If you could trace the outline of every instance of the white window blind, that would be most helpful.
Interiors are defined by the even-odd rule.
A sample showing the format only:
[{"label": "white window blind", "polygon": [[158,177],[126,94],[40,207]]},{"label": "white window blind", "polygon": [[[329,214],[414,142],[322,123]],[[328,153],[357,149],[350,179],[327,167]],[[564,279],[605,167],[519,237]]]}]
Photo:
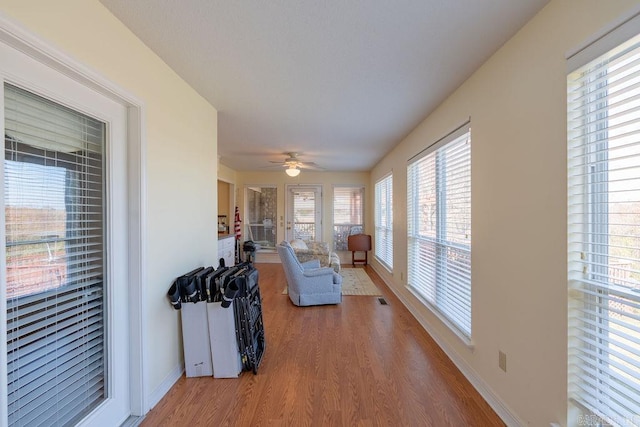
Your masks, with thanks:
[{"label": "white window blind", "polygon": [[468,339],[471,335],[471,149],[470,130],[468,124],[443,139],[410,161],[407,171],[408,201],[408,286],[446,319]]},{"label": "white window blind", "polygon": [[580,417],[597,417],[597,423],[619,425],[638,425],[640,410],[640,37],[636,37],[568,74],[568,211],[569,361],[569,397],[581,411]]},{"label": "white window blind", "polygon": [[334,235],[334,250],[347,250],[347,243],[349,234],[358,234],[363,232],[364,187],[334,187],[334,200],[333,213]]},{"label": "white window blind", "polygon": [[374,253],[377,259],[390,270],[393,268],[393,182],[391,174],[378,181],[375,185],[375,220]]},{"label": "white window blind", "polygon": [[8,422],[11,426],[72,425],[94,408],[106,397],[105,375],[103,233],[104,188],[103,157],[105,125],[89,117],[13,86],[5,84],[5,142],[4,187],[6,222],[6,257]]}]

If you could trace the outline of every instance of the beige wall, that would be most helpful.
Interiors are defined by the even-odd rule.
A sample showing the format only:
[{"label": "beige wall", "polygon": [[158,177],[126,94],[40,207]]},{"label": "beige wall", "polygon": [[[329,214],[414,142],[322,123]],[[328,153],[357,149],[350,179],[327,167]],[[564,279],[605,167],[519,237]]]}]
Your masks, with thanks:
[{"label": "beige wall", "polygon": [[232,217],[235,211],[235,209],[233,213],[230,208],[230,184],[226,182],[218,180],[217,183],[217,191],[218,215],[227,215],[226,224],[229,225],[233,221]]},{"label": "beige wall", "polygon": [[144,103],[146,144],[147,214],[147,283],[143,283],[147,297],[146,308],[148,375],[146,386],[148,394],[161,392],[164,380],[170,378],[183,359],[182,353],[179,314],[171,308],[165,295],[174,277],[199,265],[214,263],[217,258],[217,237],[215,216],[217,187],[215,183],[217,151],[217,112],[113,16],[97,0],[0,0],[0,11],[38,36],[134,95]]},{"label": "beige wall", "polygon": [[218,162],[218,179],[228,183],[235,183],[236,179],[236,171],[232,169],[225,165]]},{"label": "beige wall", "polygon": [[[372,172],[371,185],[392,169],[394,185],[394,273],[384,275],[397,294],[401,296],[446,348],[485,389],[495,394],[524,425],[548,426],[550,422],[566,423],[567,401],[567,348],[566,105],[566,53],[582,44],[595,33],[640,2],[636,1],[554,0],[546,7],[378,164]],[[407,257],[406,218],[406,163],[408,159],[470,118],[472,131],[472,320],[474,350],[469,349],[405,289]],[[498,350],[507,353],[507,374],[498,368]]]},{"label": "beige wall", "polygon": [[[322,185],[323,191],[322,219],[323,225],[322,240],[332,243],[333,239],[332,232],[333,185],[352,185],[365,187],[365,227],[368,231],[372,227],[373,217],[366,212],[371,212],[370,202],[371,198],[368,186],[369,182],[369,172],[342,173],[314,172],[303,170],[298,177],[291,178],[283,170],[275,172],[257,172],[237,171],[238,204],[242,213],[242,220],[247,216],[244,207],[244,186],[266,186],[273,185],[277,186],[277,195],[278,199],[277,206],[278,227],[276,237],[278,242],[284,240],[284,222],[280,220],[280,217],[286,218],[285,205],[285,186],[291,184],[315,184]],[[243,235],[243,240],[248,240],[248,236]]]},{"label": "beige wall", "polygon": [[[236,171],[223,164],[218,161],[218,205],[218,214],[221,215],[228,214],[228,219],[229,231],[233,233],[233,225],[235,212],[237,188],[236,183]],[[221,189],[224,194],[220,194]]]}]

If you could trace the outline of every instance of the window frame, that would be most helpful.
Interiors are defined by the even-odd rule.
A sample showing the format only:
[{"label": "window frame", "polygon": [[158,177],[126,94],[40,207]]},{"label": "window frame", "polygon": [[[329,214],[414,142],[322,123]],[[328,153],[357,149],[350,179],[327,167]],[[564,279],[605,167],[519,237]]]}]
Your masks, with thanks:
[{"label": "window frame", "polygon": [[[623,60],[622,53],[633,52],[634,58],[640,58],[640,16],[636,16],[579,51],[568,59],[567,94],[567,191],[568,202],[567,223],[568,260],[567,269],[568,305],[568,371],[569,425],[583,422],[623,424],[640,412],[640,404],[628,409],[629,402],[640,401],[637,384],[628,380],[627,364],[635,367],[636,377],[640,361],[637,316],[627,310],[640,307],[640,297],[629,288],[630,280],[616,270],[631,272],[638,269],[633,267],[617,268],[619,260],[639,264],[640,256],[621,255],[620,250],[640,251],[640,244],[621,247],[617,241],[621,236],[620,226],[636,227],[640,224],[616,220],[618,206],[630,203],[624,199],[624,194],[636,187],[625,188],[624,183],[637,178],[632,168],[620,165],[620,159],[633,164],[640,156],[633,147],[638,139],[626,141],[629,130],[622,136],[620,130],[622,117],[626,126],[640,128],[640,116],[636,111],[635,101],[624,98],[630,85],[621,74],[640,73],[639,59],[633,59],[633,72],[629,63],[622,67],[612,64]],[[632,218],[640,212],[631,210],[624,217]],[[625,351],[635,355],[635,359],[624,356]]]},{"label": "window frame", "polygon": [[[134,161],[127,170],[127,159],[130,154],[135,155],[140,146],[133,137],[131,147],[127,147],[127,118],[135,119],[135,114],[129,116],[125,106],[114,99],[109,98],[50,68],[41,66],[36,58],[26,57],[22,50],[12,50],[9,54],[15,60],[2,64],[1,68],[22,70],[21,78],[9,77],[2,78],[2,118],[5,118],[4,84],[12,85],[101,121],[107,124],[106,161],[105,167],[106,179],[105,195],[111,202],[110,207],[104,213],[106,220],[105,244],[109,255],[105,260],[105,280],[108,284],[107,306],[105,337],[107,341],[107,371],[109,375],[109,396],[79,423],[98,422],[105,419],[113,419],[114,414],[131,414],[133,401],[123,398],[126,392],[138,386],[142,370],[132,364],[131,354],[140,350],[139,346],[127,347],[125,334],[136,325],[140,325],[142,312],[137,301],[129,303],[128,295],[135,295],[141,292],[135,271],[128,272],[123,266],[135,254],[141,254],[136,250],[128,250],[128,243],[134,241],[141,223],[138,214],[127,218],[127,204],[134,199],[128,197],[127,171],[139,170]],[[0,399],[6,403],[0,407],[0,424],[8,422],[7,391],[7,331],[3,330],[1,335],[0,366]],[[0,294],[2,305],[1,322],[6,325],[8,320],[7,313],[6,289],[2,287]],[[113,307],[130,307],[125,316],[112,316]],[[131,177],[132,190],[135,194],[135,185],[139,182],[136,177]],[[134,395],[136,408],[140,408],[137,390]],[[6,284],[6,268],[2,268],[1,276]],[[6,240],[6,231],[3,224],[1,235]],[[7,251],[3,244],[2,251],[6,260]],[[126,231],[127,226],[133,227],[129,236]],[[132,286],[118,285],[126,284],[130,277]]]},{"label": "window frame", "polygon": [[393,272],[393,173],[389,172],[378,180],[375,185],[374,196],[374,255],[377,261],[390,272]]},{"label": "window frame", "polygon": [[[469,121],[426,148],[408,161],[407,170],[407,289],[427,307],[467,345],[472,347],[471,258],[471,131]],[[432,214],[427,219],[423,211],[429,203],[428,198],[432,198]],[[449,176],[447,162],[453,162],[455,175]],[[456,188],[455,198],[450,200],[448,196],[450,187]],[[450,231],[454,222],[451,215],[455,215],[457,231]],[[458,187],[467,182],[466,187]],[[459,213],[449,213],[453,209]],[[461,225],[463,233],[459,233]]]}]

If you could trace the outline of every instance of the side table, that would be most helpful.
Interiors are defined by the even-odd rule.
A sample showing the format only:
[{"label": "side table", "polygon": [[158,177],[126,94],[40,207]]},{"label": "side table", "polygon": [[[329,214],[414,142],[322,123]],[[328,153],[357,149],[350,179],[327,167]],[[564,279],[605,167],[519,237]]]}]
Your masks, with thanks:
[{"label": "side table", "polygon": [[[368,251],[371,250],[371,236],[364,234],[357,234],[348,236],[348,250],[352,252],[352,266],[355,266],[356,263],[364,263],[366,266],[368,262]],[[356,258],[355,255],[356,252],[364,252],[364,258]]]}]

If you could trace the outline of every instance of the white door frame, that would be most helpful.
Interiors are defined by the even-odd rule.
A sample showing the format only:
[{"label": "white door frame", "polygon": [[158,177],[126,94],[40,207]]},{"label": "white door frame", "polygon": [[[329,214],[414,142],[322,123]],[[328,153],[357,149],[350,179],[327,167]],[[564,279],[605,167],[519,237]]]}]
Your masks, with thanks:
[{"label": "white door frame", "polygon": [[[146,177],[145,162],[146,142],[144,110],[143,103],[127,91],[57,49],[0,13],[0,42],[23,53],[47,67],[68,77],[86,87],[124,106],[127,110],[127,191],[128,263],[128,308],[130,324],[129,329],[130,405],[132,416],[142,416],[149,410],[147,375],[146,315],[144,302],[146,294],[145,286],[147,273],[146,262]],[[4,389],[0,389],[0,414],[6,414],[7,401],[6,396],[6,383],[2,381]],[[6,352],[0,358],[5,363],[0,363],[0,374],[6,375]],[[0,298],[0,310],[6,311],[6,301]],[[6,330],[3,330],[2,338],[6,346]]]},{"label": "white door frame", "polygon": [[294,221],[292,192],[296,190],[311,190],[317,193],[317,197],[315,203],[315,241],[323,241],[322,228],[323,186],[320,184],[287,184],[285,194],[285,216],[286,223],[285,236],[285,240],[293,240],[294,238],[292,226]]}]

